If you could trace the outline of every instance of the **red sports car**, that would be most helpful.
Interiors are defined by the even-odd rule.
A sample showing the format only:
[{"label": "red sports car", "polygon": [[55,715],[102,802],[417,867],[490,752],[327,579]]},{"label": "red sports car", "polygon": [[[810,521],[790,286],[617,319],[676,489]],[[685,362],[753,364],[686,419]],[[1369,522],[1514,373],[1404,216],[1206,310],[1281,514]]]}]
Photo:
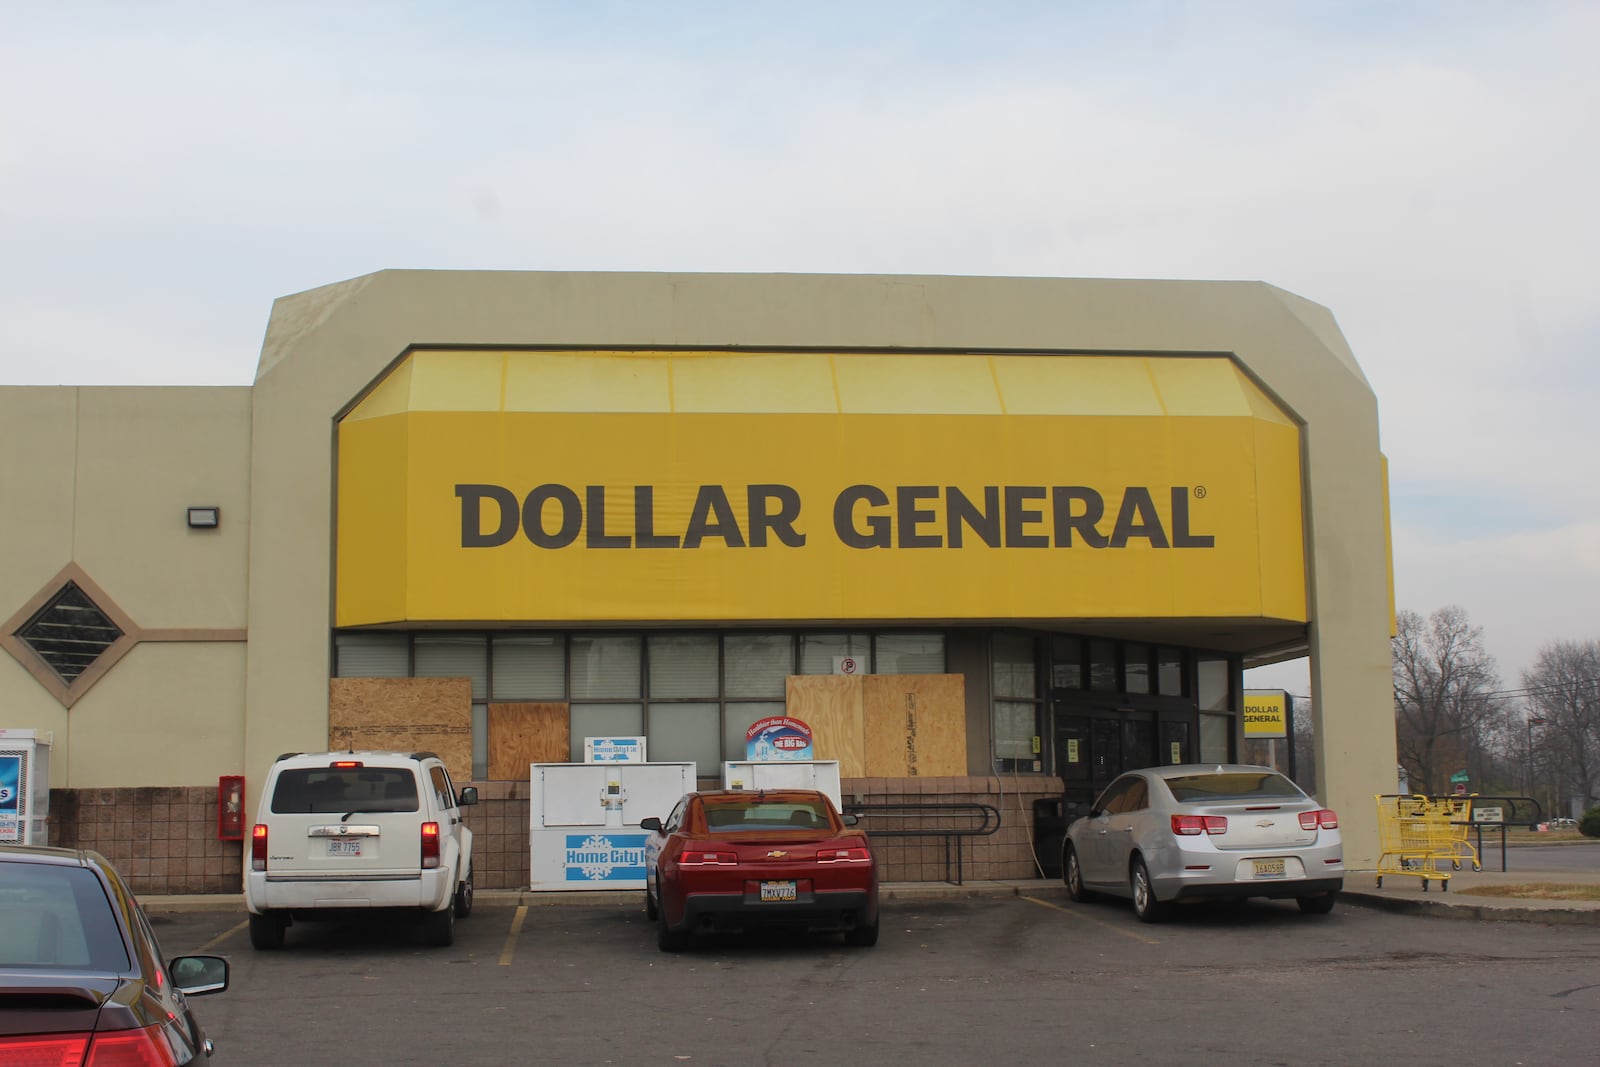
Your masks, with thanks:
[{"label": "red sports car", "polygon": [[841,816],[826,793],[808,789],[688,792],[666,819],[644,818],[640,827],[654,832],[646,842],[646,913],[658,922],[659,948],[670,952],[682,949],[694,933],[741,930],[757,926],[793,926],[815,931],[841,931],[849,945],[874,946],[879,936],[878,869],[866,831],[855,828],[855,816]]}]

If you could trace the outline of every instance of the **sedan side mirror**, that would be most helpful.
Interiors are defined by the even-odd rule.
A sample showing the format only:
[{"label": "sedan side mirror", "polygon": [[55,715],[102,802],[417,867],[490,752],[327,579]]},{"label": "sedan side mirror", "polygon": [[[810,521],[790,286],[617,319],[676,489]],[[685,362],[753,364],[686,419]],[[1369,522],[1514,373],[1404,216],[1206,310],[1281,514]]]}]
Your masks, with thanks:
[{"label": "sedan side mirror", "polygon": [[209,955],[192,955],[172,958],[168,966],[168,971],[176,988],[185,994],[195,996],[225,991],[229,984],[229,963],[224,957]]},{"label": "sedan side mirror", "polygon": [[641,829],[654,831],[658,833],[664,833],[662,822],[658,817],[647,817],[641,820],[640,825]]},{"label": "sedan side mirror", "polygon": [[841,815],[841,819],[844,825],[852,827],[858,825],[860,818],[855,814],[846,813]]}]

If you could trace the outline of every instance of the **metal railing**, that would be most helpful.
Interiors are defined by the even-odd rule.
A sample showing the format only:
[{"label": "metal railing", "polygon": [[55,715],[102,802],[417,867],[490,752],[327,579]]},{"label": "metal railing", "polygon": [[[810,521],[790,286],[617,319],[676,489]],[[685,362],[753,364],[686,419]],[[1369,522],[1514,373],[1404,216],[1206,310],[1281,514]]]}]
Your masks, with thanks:
[{"label": "metal railing", "polygon": [[[1001,814],[994,806],[975,802],[905,802],[846,804],[845,812],[862,818],[864,830],[873,838],[906,837],[936,837],[942,839],[944,851],[944,882],[963,885],[964,872],[962,838],[992,835],[1001,827]],[[955,878],[951,878],[952,852],[954,856]]]}]

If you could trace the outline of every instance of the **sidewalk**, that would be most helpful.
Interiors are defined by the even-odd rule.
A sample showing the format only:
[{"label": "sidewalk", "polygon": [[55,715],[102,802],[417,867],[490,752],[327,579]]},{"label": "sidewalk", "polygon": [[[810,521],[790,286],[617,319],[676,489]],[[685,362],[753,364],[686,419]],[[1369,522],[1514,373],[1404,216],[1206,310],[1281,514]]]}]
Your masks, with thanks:
[{"label": "sidewalk", "polygon": [[[1447,885],[1434,878],[1424,892],[1420,877],[1386,873],[1379,888],[1373,871],[1348,871],[1339,903],[1442,918],[1600,925],[1600,900],[1564,901],[1532,898],[1479,896],[1471,892],[1474,888],[1539,884],[1600,886],[1600,870],[1579,872],[1520,870],[1499,871],[1497,858],[1493,871],[1450,871]],[[1065,888],[1059,880],[1028,879],[1001,881],[969,881],[961,885],[939,882],[887,883],[879,890],[884,901],[954,900],[1019,896],[1065,900]],[[501,906],[606,906],[643,911],[640,890],[545,892],[479,889],[476,894],[477,903]],[[242,893],[190,896],[153,896],[140,898],[149,912],[216,911],[245,912]]]}]

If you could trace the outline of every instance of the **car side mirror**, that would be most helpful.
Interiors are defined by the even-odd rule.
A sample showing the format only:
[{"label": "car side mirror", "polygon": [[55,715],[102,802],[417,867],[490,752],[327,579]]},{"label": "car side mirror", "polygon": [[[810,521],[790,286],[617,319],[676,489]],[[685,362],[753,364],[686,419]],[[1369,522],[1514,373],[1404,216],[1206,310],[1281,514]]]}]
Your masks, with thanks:
[{"label": "car side mirror", "polygon": [[461,789],[458,802],[459,806],[473,806],[479,803],[478,789],[474,786],[466,786]]},{"label": "car side mirror", "polygon": [[859,815],[846,813],[841,815],[841,820],[845,826],[854,827],[860,822]]},{"label": "car side mirror", "polygon": [[197,996],[225,991],[229,984],[229,963],[224,957],[210,955],[175,956],[169,963],[168,970],[175,987],[186,995]]},{"label": "car side mirror", "polygon": [[658,833],[664,833],[662,821],[657,817],[645,817],[639,824],[641,829],[654,831]]}]

